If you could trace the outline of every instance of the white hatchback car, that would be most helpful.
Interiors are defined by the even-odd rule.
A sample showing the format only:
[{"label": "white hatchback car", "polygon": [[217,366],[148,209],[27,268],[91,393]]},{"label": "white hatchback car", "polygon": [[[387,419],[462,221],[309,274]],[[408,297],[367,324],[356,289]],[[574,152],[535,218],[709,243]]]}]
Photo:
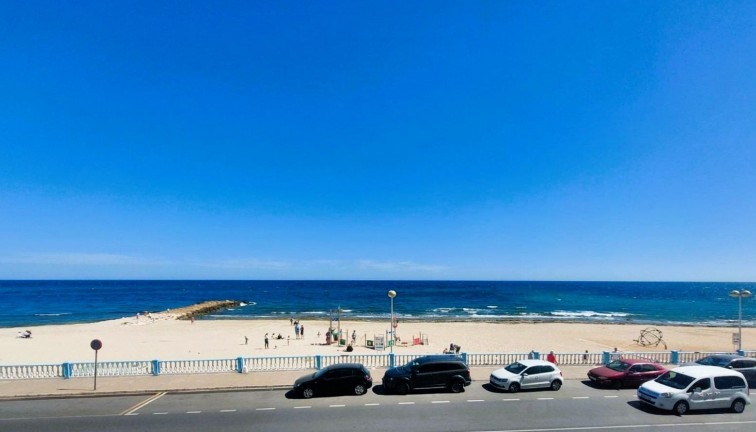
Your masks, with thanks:
[{"label": "white hatchback car", "polygon": [[750,404],[749,389],[743,374],[733,370],[712,366],[683,366],[670,370],[653,381],[645,382],[637,391],[637,398],[645,403],[660,409],[671,410],[678,415],[686,414],[687,410],[728,408],[737,413],[743,412],[746,405]]},{"label": "white hatchback car", "polygon": [[519,360],[505,367],[494,371],[490,376],[490,384],[497,388],[515,393],[521,389],[548,388],[555,391],[560,389],[564,382],[562,372],[553,364],[549,362],[541,360]]}]

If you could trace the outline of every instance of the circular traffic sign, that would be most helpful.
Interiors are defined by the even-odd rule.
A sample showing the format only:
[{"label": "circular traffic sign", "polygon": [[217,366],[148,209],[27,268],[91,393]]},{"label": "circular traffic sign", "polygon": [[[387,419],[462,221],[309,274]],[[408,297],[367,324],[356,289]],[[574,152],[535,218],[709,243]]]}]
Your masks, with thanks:
[{"label": "circular traffic sign", "polygon": [[95,339],[91,341],[90,346],[92,349],[96,351],[102,348],[102,343],[100,340],[96,339]]}]

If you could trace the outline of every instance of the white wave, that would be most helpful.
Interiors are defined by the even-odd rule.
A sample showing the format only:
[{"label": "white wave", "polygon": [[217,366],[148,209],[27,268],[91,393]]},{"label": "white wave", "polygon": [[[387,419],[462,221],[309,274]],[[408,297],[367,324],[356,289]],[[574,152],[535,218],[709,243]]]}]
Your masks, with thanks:
[{"label": "white wave", "polygon": [[499,307],[495,305],[488,305],[490,306],[486,306],[486,308],[492,309],[496,309]]},{"label": "white wave", "polygon": [[431,310],[434,312],[448,313],[450,312],[456,309],[457,308],[452,308],[442,307],[440,308],[435,308]]},{"label": "white wave", "polygon": [[56,316],[71,315],[71,313],[36,313],[38,314],[34,314],[34,316]]},{"label": "white wave", "polygon": [[551,312],[552,317],[553,316],[569,318],[589,318],[593,317],[610,318],[618,318],[627,317],[631,315],[627,313],[621,312],[608,312],[584,311],[564,311],[561,310],[557,311]]}]

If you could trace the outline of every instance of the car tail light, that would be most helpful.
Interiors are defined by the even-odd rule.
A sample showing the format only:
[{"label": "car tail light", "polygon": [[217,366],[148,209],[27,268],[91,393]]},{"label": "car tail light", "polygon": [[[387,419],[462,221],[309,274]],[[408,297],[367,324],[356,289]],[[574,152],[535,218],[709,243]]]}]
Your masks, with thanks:
[{"label": "car tail light", "polygon": [[365,378],[366,381],[371,382],[372,382],[372,377],[370,375],[366,375]]}]

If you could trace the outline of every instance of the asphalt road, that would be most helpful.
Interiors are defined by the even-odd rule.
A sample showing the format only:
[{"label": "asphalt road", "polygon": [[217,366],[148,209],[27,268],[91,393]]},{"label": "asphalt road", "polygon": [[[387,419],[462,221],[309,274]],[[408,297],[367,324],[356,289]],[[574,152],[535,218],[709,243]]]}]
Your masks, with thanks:
[{"label": "asphalt road", "polygon": [[596,389],[572,380],[559,391],[526,391],[515,394],[494,391],[476,381],[464,393],[426,392],[404,396],[382,394],[380,385],[364,396],[347,396],[316,398],[308,400],[293,398],[289,392],[279,390],[172,394],[162,393],[146,396],[53,399],[0,402],[0,432],[57,431],[161,431],[202,432],[251,431],[259,432],[320,431],[336,432],[361,430],[398,431],[508,431],[642,431],[653,430],[697,432],[702,431],[741,431],[756,430],[756,408],[750,405],[742,415],[719,411],[689,414],[683,417],[642,407],[633,390],[610,390]]}]

